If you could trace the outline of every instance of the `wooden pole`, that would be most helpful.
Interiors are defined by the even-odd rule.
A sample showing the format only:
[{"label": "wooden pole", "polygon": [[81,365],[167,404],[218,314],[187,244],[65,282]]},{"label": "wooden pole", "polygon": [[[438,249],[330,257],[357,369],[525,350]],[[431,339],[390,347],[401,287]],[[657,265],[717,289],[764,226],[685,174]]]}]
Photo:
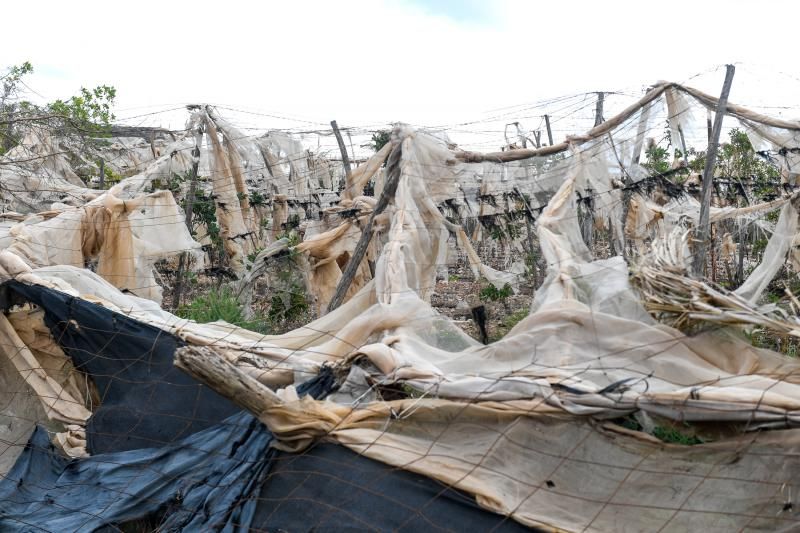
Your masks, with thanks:
[{"label": "wooden pole", "polygon": [[553,141],[553,137],[551,128],[549,115],[544,115],[544,117],[546,128],[548,138],[549,146],[553,146],[554,142]]},{"label": "wooden pole", "polygon": [[347,132],[348,139],[350,146],[350,153],[349,155],[352,161],[354,161],[357,163],[351,134],[349,130]]},{"label": "wooden pole", "polygon": [[681,148],[684,164],[688,168],[689,164],[684,132],[681,126],[678,126],[678,130],[680,138]]},{"label": "wooden pole", "polygon": [[535,248],[533,240],[533,229],[531,224],[531,220],[535,220],[534,214],[526,198],[522,193],[519,188],[515,186],[514,190],[522,200],[525,210],[525,218],[527,235],[528,249],[528,260],[530,261],[531,265],[534,293],[537,286],[538,280],[538,275],[535,258]]},{"label": "wooden pole", "polygon": [[105,173],[104,160],[101,158],[99,161],[99,186],[100,190],[105,189]]},{"label": "wooden pole", "polygon": [[[196,137],[195,146],[192,151],[192,164],[189,190],[185,202],[185,222],[191,236],[192,230],[193,204],[196,194],[196,184],[200,158],[200,145],[202,132],[200,131]],[[183,286],[183,272],[186,266],[188,252],[184,252],[180,254],[176,278],[176,283],[174,291],[173,308],[178,309],[180,305],[181,301]]]},{"label": "wooden pole", "polygon": [[594,125],[595,127],[599,125],[604,121],[603,117],[604,97],[604,92],[596,92],[598,98],[596,104],[595,117],[595,121]]},{"label": "wooden pole", "polygon": [[540,148],[541,146],[541,131],[538,130],[534,132],[534,138],[535,140],[536,148]]},{"label": "wooden pole", "polygon": [[342,274],[333,297],[327,306],[327,312],[331,312],[341,305],[365,254],[372,236],[372,227],[375,219],[387,206],[389,202],[394,196],[400,176],[401,144],[397,144],[393,149],[387,160],[387,178],[383,191],[364,228],[361,236]]},{"label": "wooden pole", "polygon": [[331,125],[339,147],[346,176],[348,183],[351,175],[351,169],[349,157],[340,131],[336,120],[332,120]]},{"label": "wooden pole", "polygon": [[697,230],[695,234],[695,247],[693,267],[695,276],[702,276],[706,257],[707,244],[710,234],[710,212],[714,171],[716,163],[718,145],[724,116],[726,112],[728,96],[730,91],[735,70],[734,65],[726,65],[726,76],[716,110],[711,139],[708,147],[705,166],[702,178],[701,206]]},{"label": "wooden pole", "polygon": [[151,131],[150,134],[149,138],[149,142],[151,149],[151,154],[152,152],[153,159],[157,159],[156,149],[155,148],[154,141],[155,135],[155,131]]}]

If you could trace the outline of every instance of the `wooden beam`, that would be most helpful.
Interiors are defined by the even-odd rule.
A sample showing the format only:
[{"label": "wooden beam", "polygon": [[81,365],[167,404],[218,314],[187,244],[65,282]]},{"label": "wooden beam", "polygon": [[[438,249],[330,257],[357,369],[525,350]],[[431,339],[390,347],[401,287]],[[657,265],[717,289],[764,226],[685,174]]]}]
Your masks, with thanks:
[{"label": "wooden beam", "polygon": [[673,86],[673,84],[663,83],[656,86],[636,102],[632,104],[616,115],[598,125],[582,135],[570,136],[567,141],[554,145],[537,149],[523,149],[509,150],[504,152],[482,153],[464,151],[456,154],[457,158],[465,162],[474,163],[486,161],[499,162],[505,162],[521,160],[536,156],[550,155],[568,150],[571,143],[579,145],[596,139],[605,135],[621,125],[634,114],[642,108],[662,95],[666,89]]},{"label": "wooden beam", "polygon": [[327,306],[327,312],[331,312],[342,304],[345,296],[360,265],[372,237],[372,227],[375,219],[387,206],[394,196],[400,176],[400,164],[402,143],[398,143],[392,150],[387,160],[387,178],[383,191],[364,228],[361,236],[342,274],[333,297]]},{"label": "wooden beam", "polygon": [[702,276],[705,264],[707,247],[707,242],[710,236],[710,212],[714,173],[717,157],[717,151],[724,117],[726,113],[728,96],[730,91],[735,70],[734,65],[726,65],[726,76],[717,106],[712,133],[706,156],[706,162],[702,178],[701,204],[698,225],[695,234],[695,243],[693,269],[695,276]]},{"label": "wooden beam", "polygon": [[340,131],[336,120],[331,120],[331,126],[339,147],[341,155],[346,177],[348,183],[351,175],[351,169],[349,157]]}]

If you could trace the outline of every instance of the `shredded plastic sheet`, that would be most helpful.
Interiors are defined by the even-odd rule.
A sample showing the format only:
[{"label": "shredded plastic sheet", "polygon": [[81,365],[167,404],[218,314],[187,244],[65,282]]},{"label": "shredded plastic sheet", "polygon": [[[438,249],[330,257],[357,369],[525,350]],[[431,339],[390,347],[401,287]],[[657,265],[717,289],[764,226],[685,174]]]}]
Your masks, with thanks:
[{"label": "shredded plastic sheet", "polygon": [[[152,303],[120,292],[100,277],[76,267],[32,267],[12,250],[0,251],[0,274],[24,283],[48,286],[100,304],[182,338],[191,345],[214,346],[229,363],[269,388],[281,389],[276,402],[255,413],[277,437],[274,447],[297,451],[324,437],[388,464],[423,473],[472,494],[480,505],[526,524],[566,530],[655,530],[686,525],[711,531],[744,528],[771,530],[798,526],[796,516],[786,512],[785,488],[798,475],[798,426],[800,422],[800,364],[769,351],[754,348],[738,331],[723,329],[691,337],[652,320],[627,282],[627,265],[621,257],[593,262],[576,218],[576,197],[593,199],[595,217],[610,224],[616,251],[624,249],[622,185],[647,176],[638,162],[649,124],[665,111],[676,133],[691,136],[688,107],[716,105],[714,98],[675,84],[659,84],[641,101],[587,133],[557,146],[495,154],[458,153],[436,138],[400,125],[391,142],[402,149],[400,180],[382,232],[374,280],[361,279],[349,302],[310,324],[281,336],[262,336],[221,323],[198,325],[172,316]],[[514,279],[481,265],[459,221],[466,217],[489,217],[501,211],[482,199],[514,195],[540,212],[536,229],[548,272],[529,315],[500,341],[482,347],[429,306],[438,264],[445,261],[451,233],[465,249],[477,274],[502,285]],[[337,396],[337,402],[297,398],[292,386],[317,373],[326,362],[345,370],[355,365],[378,384],[401,383],[418,392],[416,398],[386,403],[361,392]],[[602,421],[636,413],[682,423],[727,424],[747,433],[688,448],[667,445],[644,435],[602,425]],[[755,300],[783,261],[796,235],[797,214],[791,201],[780,201],[783,212],[769,243],[764,265],[743,285],[742,296]],[[776,150],[796,141],[799,124],[762,117],[732,104],[729,113]],[[207,126],[217,126],[214,168],[240,163],[245,170],[256,151],[232,143],[224,125],[208,116]],[[355,242],[347,222],[335,221],[322,233],[305,241],[308,252],[316,240],[330,239],[331,254],[320,256],[323,266],[335,264]],[[630,236],[637,238],[658,210],[640,196]],[[246,231],[248,217],[243,199],[230,199],[231,229]],[[226,172],[226,190],[242,192],[236,171]],[[685,238],[674,248],[676,255],[688,256]],[[678,208],[658,206],[667,222]],[[332,287],[341,270],[325,277],[326,290]],[[351,176],[354,202],[363,185]],[[453,223],[439,210],[447,202]],[[650,234],[656,247],[666,239]],[[719,217],[744,215],[730,210]]]},{"label": "shredded plastic sheet", "polygon": [[67,208],[59,212],[32,215],[9,227],[4,240],[8,243],[6,250],[33,267],[67,265],[81,268],[89,262],[96,261],[98,274],[110,281],[118,288],[160,303],[162,291],[154,276],[153,266],[157,260],[172,258],[181,253],[188,252],[193,255],[195,267],[202,267],[203,259],[199,244],[192,239],[185,224],[183,212],[168,191],[160,191],[125,201],[109,192],[80,208]]}]

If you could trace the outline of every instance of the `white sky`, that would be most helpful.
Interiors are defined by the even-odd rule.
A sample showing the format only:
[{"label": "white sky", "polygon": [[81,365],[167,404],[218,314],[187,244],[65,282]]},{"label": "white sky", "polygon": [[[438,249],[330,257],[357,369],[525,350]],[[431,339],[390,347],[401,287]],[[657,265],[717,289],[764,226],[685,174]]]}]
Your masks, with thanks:
[{"label": "white sky", "polygon": [[[800,61],[796,58],[800,1],[755,1],[560,1],[350,0],[261,2],[217,1],[66,2],[62,1],[11,2],[3,6],[4,29],[0,35],[0,68],[30,59],[36,71],[28,84],[45,99],[68,97],[84,86],[108,83],[118,88],[117,116],[132,122],[180,128],[186,116],[182,111],[137,117],[194,102],[204,102],[290,118],[287,122],[260,115],[235,115],[240,126],[321,128],[334,118],[342,125],[374,128],[398,120],[420,125],[456,124],[493,116],[512,106],[589,91],[623,91],[632,98],[657,79],[684,81],[717,94],[728,62],[738,65],[730,100],[742,104],[798,107],[800,100]],[[528,112],[531,129],[544,109]],[[786,114],[788,110],[774,109],[772,114]]]}]

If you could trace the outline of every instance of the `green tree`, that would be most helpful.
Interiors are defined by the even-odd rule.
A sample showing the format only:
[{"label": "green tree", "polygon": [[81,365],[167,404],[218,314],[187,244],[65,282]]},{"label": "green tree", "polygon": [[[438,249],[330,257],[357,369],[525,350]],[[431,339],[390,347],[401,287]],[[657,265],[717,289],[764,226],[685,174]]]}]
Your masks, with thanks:
[{"label": "green tree", "polygon": [[63,122],[63,126],[91,136],[106,136],[110,134],[110,126],[115,117],[112,110],[116,94],[116,88],[106,85],[101,85],[92,89],[80,88],[80,94],[65,100],[59,99],[47,105],[47,110]]},{"label": "green tree", "polygon": [[30,62],[26,61],[24,63],[7,68],[5,72],[0,78],[2,81],[2,92],[0,95],[0,156],[15,145],[18,141],[14,135],[15,123],[14,117],[25,107],[24,103],[19,101],[19,96],[21,92],[20,87],[23,86],[23,78],[34,71]]},{"label": "green tree", "polygon": [[646,161],[641,165],[648,170],[650,174],[661,174],[670,170],[671,166],[668,149],[661,147],[656,144],[653,144],[645,151]]},{"label": "green tree", "polygon": [[369,146],[376,152],[380,151],[391,139],[391,132],[388,130],[380,130],[372,134]]},{"label": "green tree", "polygon": [[743,183],[750,181],[753,194],[758,198],[774,195],[780,184],[780,174],[777,168],[760,157],[755,151],[746,133],[738,128],[733,128],[729,133],[729,141],[721,144],[719,148],[716,169],[717,175],[742,180]]},{"label": "green tree", "polygon": [[36,104],[24,98],[25,77],[34,72],[32,64],[26,61],[21,64],[9,67],[0,77],[2,88],[0,95],[0,155],[20,142],[26,131],[33,126],[44,126],[58,135],[66,137],[78,137],[85,139],[110,136],[111,124],[115,117],[112,110],[116,96],[116,89],[108,85],[101,85],[91,89],[81,88],[79,94],[66,99],[60,99],[42,105]]}]

